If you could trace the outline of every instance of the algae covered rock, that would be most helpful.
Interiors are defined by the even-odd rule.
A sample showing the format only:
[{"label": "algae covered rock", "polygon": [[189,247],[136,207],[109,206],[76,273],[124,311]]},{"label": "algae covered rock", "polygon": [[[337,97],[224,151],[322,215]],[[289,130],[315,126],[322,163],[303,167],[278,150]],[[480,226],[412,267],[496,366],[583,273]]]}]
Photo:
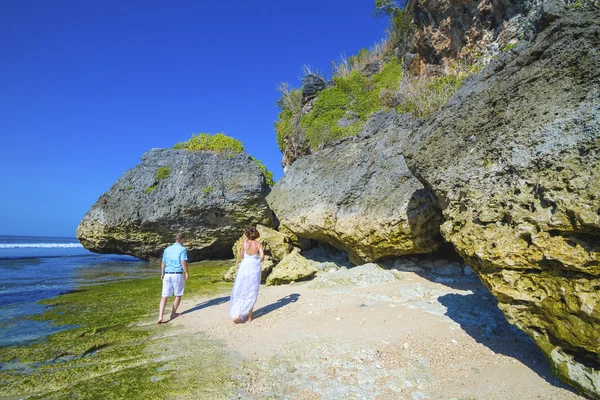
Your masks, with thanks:
[{"label": "algae covered rock", "polygon": [[163,249],[173,242],[175,233],[181,231],[185,233],[189,262],[209,257],[231,258],[231,247],[247,225],[255,224],[272,225],[273,216],[265,200],[269,188],[261,171],[248,154],[219,154],[207,151],[194,151],[167,149],[153,149],[143,154],[141,163],[124,173],[107,192],[102,195],[83,218],[77,230],[77,236],[83,246],[92,251],[100,253],[129,254],[145,260],[161,256]]},{"label": "algae covered rock", "polygon": [[593,396],[600,396],[600,42],[600,14],[596,11],[573,12],[552,23],[531,44],[505,54],[463,86],[452,101],[433,118],[417,130],[406,147],[407,162],[416,175],[435,192],[446,220],[442,226],[442,232],[497,299],[508,320],[529,334],[548,357],[556,373],[564,380]]},{"label": "algae covered rock", "polygon": [[331,245],[348,253],[352,262],[359,264],[390,256],[431,252],[437,249],[441,216],[432,196],[407,168],[402,153],[402,145],[413,126],[409,118],[401,119],[393,112],[379,113],[372,117],[359,137],[347,139],[333,146],[297,160],[274,186],[267,200],[280,222],[281,228],[291,232],[300,238],[317,240]]},{"label": "algae covered rock", "polygon": [[315,275],[318,271],[312,264],[312,263],[305,258],[296,250],[295,250],[283,258],[273,269],[273,270],[266,280],[266,285],[276,285],[288,283],[295,281],[300,281],[308,279]]}]

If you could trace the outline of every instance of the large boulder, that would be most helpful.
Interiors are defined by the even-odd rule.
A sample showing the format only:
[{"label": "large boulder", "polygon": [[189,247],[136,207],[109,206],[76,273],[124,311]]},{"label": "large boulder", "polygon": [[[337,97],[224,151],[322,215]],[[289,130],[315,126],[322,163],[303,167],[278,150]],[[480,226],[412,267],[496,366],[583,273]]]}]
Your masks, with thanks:
[{"label": "large boulder", "polygon": [[218,154],[213,152],[164,149],[153,149],[143,154],[141,163],[124,173],[107,192],[102,195],[83,218],[77,230],[77,236],[83,246],[92,251],[100,253],[128,254],[145,260],[160,257],[164,248],[173,243],[175,234],[180,231],[185,233],[189,262],[209,257],[232,257],[231,247],[247,225],[258,224],[273,226],[273,216],[265,200],[269,188],[261,171],[248,154]]},{"label": "large boulder", "polygon": [[278,285],[292,282],[305,280],[313,277],[318,271],[312,264],[312,263],[301,255],[297,249],[296,249],[284,257],[273,269],[273,270],[266,280],[266,285]]},{"label": "large boulder", "polygon": [[436,194],[446,220],[442,226],[442,232],[496,297],[508,320],[529,334],[546,354],[560,377],[592,396],[600,396],[600,24],[600,13],[596,11],[572,13],[554,22],[531,44],[523,43],[501,57],[463,86],[453,100],[411,138],[404,152],[409,166]]},{"label": "large boulder", "polygon": [[267,200],[283,228],[299,237],[324,242],[348,253],[352,262],[361,264],[385,257],[430,252],[437,249],[441,215],[432,196],[407,168],[402,153],[402,145],[413,126],[409,118],[401,119],[395,112],[377,113],[370,119],[359,137],[346,139],[338,144],[297,160],[274,186]]}]

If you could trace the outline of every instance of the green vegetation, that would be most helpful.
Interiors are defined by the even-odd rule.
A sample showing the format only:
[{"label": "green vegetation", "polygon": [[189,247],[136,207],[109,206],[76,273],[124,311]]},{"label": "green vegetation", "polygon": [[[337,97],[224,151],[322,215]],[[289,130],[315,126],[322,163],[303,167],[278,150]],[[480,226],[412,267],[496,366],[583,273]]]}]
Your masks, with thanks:
[{"label": "green vegetation", "polygon": [[267,169],[266,165],[260,160],[255,158],[256,157],[251,157],[252,159],[257,165],[265,178],[266,182],[269,186],[273,186],[275,183],[273,172]]},{"label": "green vegetation", "polygon": [[567,2],[570,7],[574,9],[581,9],[585,7],[594,7],[598,9],[600,9],[600,1],[598,0],[570,0]]},{"label": "green vegetation", "polygon": [[171,172],[171,168],[169,167],[159,167],[155,175],[156,180],[159,181],[165,179],[170,176]]},{"label": "green vegetation", "polygon": [[411,113],[418,118],[423,118],[428,116],[439,109],[457,91],[468,74],[449,74],[431,78],[425,76],[408,78],[401,83],[398,95],[400,101],[396,108],[399,113]]},{"label": "green vegetation", "polygon": [[204,188],[204,192],[207,196],[212,190],[212,186],[208,186]]},{"label": "green vegetation", "polygon": [[124,189],[127,191],[129,191],[133,189],[132,186],[128,186]]},{"label": "green vegetation", "polygon": [[[194,392],[201,398],[208,396],[228,398],[235,394],[235,384],[231,377],[234,366],[221,346],[211,342],[200,333],[181,337],[175,334],[177,329],[169,324],[155,325],[161,284],[157,274],[156,278],[125,281],[84,287],[75,292],[41,302],[52,308],[34,319],[75,327],[52,335],[43,342],[0,348],[0,380],[4,397],[57,399],[68,398],[122,398],[153,399],[164,398],[165,392],[174,397],[191,397]],[[220,279],[222,272],[230,267],[230,263],[213,261],[190,264],[190,279],[186,284],[186,297],[201,296],[215,296],[227,292],[231,286]]]},{"label": "green vegetation", "polygon": [[146,194],[148,194],[153,191],[157,188],[157,185],[155,184],[145,189],[143,193]]},{"label": "green vegetation", "polygon": [[389,40],[392,44],[392,48],[403,44],[411,30],[413,24],[412,21],[412,3],[407,0],[375,0],[374,5],[374,16],[381,16],[385,15],[389,17],[390,21],[390,27],[389,31],[390,35]]},{"label": "green vegetation", "polygon": [[218,153],[240,153],[244,151],[244,146],[239,140],[232,138],[222,133],[211,134],[205,133],[199,133],[193,135],[188,141],[175,144],[174,149],[183,149],[195,151],[212,151]]},{"label": "green vegetation", "polygon": [[[290,135],[291,135],[295,128],[296,124],[294,121],[294,117],[298,114],[294,114],[291,110],[285,108],[280,111],[278,116],[278,120],[274,123],[276,134],[276,138],[279,149],[282,151],[285,149],[285,144],[284,139]],[[299,92],[301,90],[296,90]]]},{"label": "green vegetation", "polygon": [[[370,114],[387,107],[386,93],[394,93],[398,88],[398,84],[402,76],[402,71],[399,59],[394,58],[384,65],[382,71],[373,75],[369,78],[364,76],[357,70],[353,70],[345,76],[335,76],[333,80],[335,85],[320,92],[314,103],[310,112],[301,115],[301,108],[296,106],[296,112],[291,108],[286,107],[289,101],[278,102],[281,109],[278,120],[275,124],[279,148],[283,150],[285,146],[284,139],[299,127],[306,132],[306,138],[311,149],[316,150],[323,145],[339,139],[357,134]],[[282,97],[293,96],[300,90],[283,93]],[[339,121],[345,117],[348,121],[347,126],[340,126]],[[361,51],[355,60],[366,58],[365,52]]]},{"label": "green vegetation", "polygon": [[[203,133],[193,134],[188,141],[175,144],[174,149],[183,149],[193,151],[213,151],[220,154],[225,154],[228,158],[245,150],[242,142],[228,136],[223,133],[211,134]],[[254,162],[258,165],[267,182],[271,186],[274,184],[273,173],[267,169],[266,165],[256,158],[251,157]],[[155,179],[159,180],[168,177],[171,171],[169,167],[160,167]],[[164,178],[159,178],[159,172],[164,176]],[[167,170],[160,171],[164,168]]]},{"label": "green vegetation", "polygon": [[502,52],[504,53],[509,51],[517,46],[518,42],[514,42],[516,43],[509,43],[501,49],[501,53]]}]

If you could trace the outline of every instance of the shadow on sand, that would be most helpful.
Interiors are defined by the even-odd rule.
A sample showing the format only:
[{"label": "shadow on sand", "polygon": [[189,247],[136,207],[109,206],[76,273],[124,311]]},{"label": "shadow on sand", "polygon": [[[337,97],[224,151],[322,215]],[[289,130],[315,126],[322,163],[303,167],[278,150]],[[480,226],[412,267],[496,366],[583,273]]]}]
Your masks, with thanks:
[{"label": "shadow on sand", "polygon": [[182,312],[181,315],[187,314],[190,313],[201,310],[205,308],[206,308],[218,305],[228,302],[230,298],[229,296],[223,296],[225,297],[221,297],[205,301],[196,305],[193,307],[187,310]]},{"label": "shadow on sand", "polygon": [[498,307],[495,298],[482,286],[479,290],[475,289],[473,294],[466,295],[454,294],[447,294],[439,297],[438,301],[447,308],[445,315],[460,325],[462,329],[474,339],[496,353],[517,359],[553,386],[562,388],[573,393],[578,393],[573,388],[559,380],[553,373],[545,356],[529,336],[507,322],[504,315]]},{"label": "shadow on sand", "polygon": [[253,316],[256,319],[285,306],[291,303],[298,301],[300,295],[296,293],[284,297],[278,300],[274,303],[266,306],[254,311]]}]

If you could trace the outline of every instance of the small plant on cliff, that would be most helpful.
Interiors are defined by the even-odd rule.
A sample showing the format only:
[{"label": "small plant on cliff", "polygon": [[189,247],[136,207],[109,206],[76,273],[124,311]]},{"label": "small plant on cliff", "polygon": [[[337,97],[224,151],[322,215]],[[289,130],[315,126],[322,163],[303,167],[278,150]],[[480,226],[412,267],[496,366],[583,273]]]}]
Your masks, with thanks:
[{"label": "small plant on cliff", "polygon": [[275,183],[273,172],[267,169],[266,165],[260,160],[255,158],[256,157],[251,157],[252,159],[257,165],[265,178],[266,182],[269,186],[273,186]]},{"label": "small plant on cliff", "polygon": [[418,118],[423,118],[432,114],[448,101],[448,100],[458,89],[467,75],[466,74],[452,75],[444,75],[436,77],[429,77],[426,73],[425,75],[414,77],[404,77],[396,94],[396,98],[399,102],[395,109],[400,113],[411,113]]},{"label": "small plant on cliff", "polygon": [[156,172],[155,177],[157,181],[159,181],[165,179],[169,177],[171,173],[171,168],[169,167],[159,167]]},{"label": "small plant on cliff", "polygon": [[210,186],[208,186],[204,188],[204,194],[208,195],[212,190],[212,187]]},{"label": "small plant on cliff", "polygon": [[574,9],[580,9],[586,7],[594,7],[598,9],[600,8],[600,0],[567,0],[566,2],[568,6],[569,6]]},{"label": "small plant on cliff", "polygon": [[387,15],[390,19],[390,26],[388,30],[389,40],[392,44],[392,48],[401,45],[407,38],[413,25],[411,13],[411,2],[408,0],[375,0],[373,14],[376,16],[382,16]]},{"label": "small plant on cliff", "polygon": [[155,184],[145,189],[143,193],[146,194],[148,194],[155,190],[157,187],[157,185]]},{"label": "small plant on cliff", "polygon": [[239,153],[244,151],[244,146],[239,140],[232,138],[222,133],[211,134],[205,133],[199,133],[193,135],[188,141],[175,144],[174,149],[183,149],[195,151],[211,151],[219,153]]}]

